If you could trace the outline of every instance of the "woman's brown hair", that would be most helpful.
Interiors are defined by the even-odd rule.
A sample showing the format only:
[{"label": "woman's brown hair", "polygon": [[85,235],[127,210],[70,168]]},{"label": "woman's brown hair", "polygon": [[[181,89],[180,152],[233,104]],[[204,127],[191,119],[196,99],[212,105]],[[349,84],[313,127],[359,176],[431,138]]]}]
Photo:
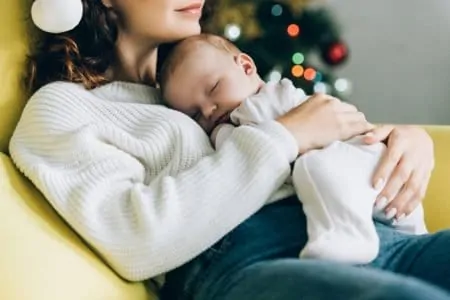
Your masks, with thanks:
[{"label": "woman's brown hair", "polygon": [[28,57],[27,64],[26,76],[25,80],[31,93],[44,85],[51,82],[60,80],[81,83],[87,88],[91,89],[100,85],[106,82],[105,72],[112,62],[114,55],[114,48],[117,36],[117,29],[110,13],[100,0],[82,0],[84,9],[83,18],[79,25],[74,29],[65,33],[57,34],[42,33],[38,38],[36,43],[32,49],[32,54]]},{"label": "woman's brown hair", "polygon": [[[83,4],[83,18],[79,25],[70,31],[59,34],[42,33],[38,38],[36,43],[32,48],[32,53],[28,56],[25,82],[30,93],[32,93],[44,85],[54,81],[68,81],[82,84],[89,90],[108,82],[106,72],[113,62],[118,31],[115,22],[113,13],[103,5],[101,0],[81,0]],[[206,21],[211,16],[213,4],[216,0],[206,0],[205,12],[202,22]]]}]

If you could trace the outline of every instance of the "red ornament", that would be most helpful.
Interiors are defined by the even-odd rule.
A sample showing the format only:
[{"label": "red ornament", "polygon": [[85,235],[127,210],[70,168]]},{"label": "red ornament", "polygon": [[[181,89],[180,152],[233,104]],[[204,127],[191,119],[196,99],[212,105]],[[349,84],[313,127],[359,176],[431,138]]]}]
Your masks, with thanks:
[{"label": "red ornament", "polygon": [[341,64],[346,61],[349,55],[349,53],[347,45],[343,42],[339,41],[340,42],[335,42],[330,44],[326,47],[323,48],[325,48],[322,53],[322,57],[325,62],[330,65],[337,65]]}]

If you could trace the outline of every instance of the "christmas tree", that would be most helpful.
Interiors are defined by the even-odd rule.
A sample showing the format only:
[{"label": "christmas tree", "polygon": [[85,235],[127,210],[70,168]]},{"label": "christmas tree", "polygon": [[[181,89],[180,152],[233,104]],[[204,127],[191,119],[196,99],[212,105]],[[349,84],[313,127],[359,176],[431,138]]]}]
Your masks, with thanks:
[{"label": "christmas tree", "polygon": [[[323,3],[318,5],[318,1],[308,0],[281,0],[275,1],[255,0],[251,1],[233,0],[209,0],[215,2],[213,6],[215,11],[205,23],[206,31],[222,35],[232,41],[243,51],[252,56],[258,68],[260,74],[266,80],[275,80],[286,77],[292,80],[297,87],[302,88],[308,95],[317,92],[324,92],[343,99],[350,94],[350,84],[348,80],[334,76],[333,72],[336,67],[344,64],[349,56],[349,50],[341,35],[340,29],[332,13]],[[321,60],[313,59],[320,56]]]}]

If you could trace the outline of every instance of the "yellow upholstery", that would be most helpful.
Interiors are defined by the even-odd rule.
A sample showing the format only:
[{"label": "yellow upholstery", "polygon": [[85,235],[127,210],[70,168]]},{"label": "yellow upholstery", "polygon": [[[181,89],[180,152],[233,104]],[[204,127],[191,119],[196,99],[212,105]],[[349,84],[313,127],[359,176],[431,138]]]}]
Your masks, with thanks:
[{"label": "yellow upholstery", "polygon": [[429,231],[434,231],[446,228],[450,228],[450,126],[429,126],[425,129],[431,134],[435,144],[435,150],[436,164],[427,193],[426,198],[424,201],[424,206],[426,214],[426,220]]},{"label": "yellow upholstery", "polygon": [[0,299],[11,300],[21,299],[34,300],[88,300],[92,299],[99,300],[111,299],[120,300],[134,300],[155,299],[146,292],[142,283],[131,284],[122,280],[89,250],[83,242],[64,224],[38,192],[14,167],[10,159],[6,156],[9,139],[25,102],[25,94],[20,81],[28,45],[26,22],[29,17],[29,10],[31,6],[31,0],[1,0],[0,5],[0,172]]},{"label": "yellow upholstery", "polygon": [[36,189],[16,170],[11,161],[6,155],[0,153],[0,239],[2,243],[0,250],[0,299],[40,299],[44,300],[57,299],[73,300],[88,299],[140,300],[147,299],[146,292],[142,284],[132,284],[124,282],[94,255],[62,221]]},{"label": "yellow upholstery", "polygon": [[4,0],[0,2],[0,81],[1,85],[0,90],[0,110],[1,114],[0,121],[0,151],[4,153],[7,149],[8,141],[22,109],[24,104],[23,89],[20,88],[20,76],[27,51],[27,44],[26,23],[27,15],[24,8],[29,6],[29,0]]},{"label": "yellow upholstery", "polygon": [[[104,300],[133,300],[156,299],[154,295],[147,294],[142,283],[131,284],[122,280],[103,263],[73,232],[56,214],[37,190],[15,169],[10,159],[6,154],[7,144],[24,104],[24,94],[19,85],[19,80],[27,47],[27,40],[25,32],[25,23],[30,5],[30,0],[2,0],[0,4],[0,179],[0,299],[55,300]],[[426,127],[435,139],[437,157],[436,168],[425,203],[429,228],[435,230],[450,226],[450,152],[450,127]]]}]

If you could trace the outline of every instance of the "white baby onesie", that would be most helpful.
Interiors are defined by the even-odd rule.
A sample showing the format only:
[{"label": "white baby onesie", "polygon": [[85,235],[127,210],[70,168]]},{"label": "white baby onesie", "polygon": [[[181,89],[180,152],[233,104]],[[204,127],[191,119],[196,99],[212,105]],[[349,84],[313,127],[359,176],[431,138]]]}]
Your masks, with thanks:
[{"label": "white baby onesie", "polygon": [[[362,142],[361,137],[356,137],[345,142],[336,141],[323,149],[310,151],[301,156],[296,160],[292,175],[292,181],[298,196],[302,203],[307,222],[308,242],[301,252],[299,257],[330,260],[348,263],[362,264],[370,262],[378,256],[379,246],[379,239],[371,217],[390,225],[404,232],[414,234],[422,234],[427,232],[424,220],[423,209],[421,205],[412,213],[400,221],[387,220],[382,207],[374,211],[374,205],[378,192],[372,187],[371,180],[374,172],[386,147],[381,143],[366,145]],[[289,79],[283,79],[278,82],[267,82],[259,93],[246,99],[231,114],[231,121],[236,125],[246,125],[257,124],[266,120],[275,119],[299,105],[308,98],[300,89],[296,88]],[[227,124],[218,130],[215,143],[216,148],[220,148],[234,128],[232,124]]]}]

